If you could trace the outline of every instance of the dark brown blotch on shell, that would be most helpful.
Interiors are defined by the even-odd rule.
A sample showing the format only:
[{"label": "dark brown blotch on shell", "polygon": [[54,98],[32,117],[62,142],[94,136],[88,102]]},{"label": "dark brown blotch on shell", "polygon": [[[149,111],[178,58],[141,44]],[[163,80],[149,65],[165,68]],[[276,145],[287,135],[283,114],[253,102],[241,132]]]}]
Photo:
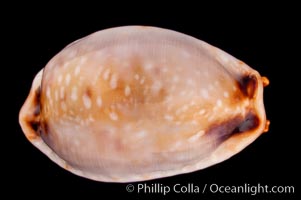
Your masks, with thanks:
[{"label": "dark brown blotch on shell", "polygon": [[47,134],[48,130],[48,125],[46,121],[41,122],[41,105],[41,87],[38,87],[35,92],[34,95],[32,109],[32,114],[27,116],[26,121],[26,122],[28,125],[36,135],[40,135],[44,133]]},{"label": "dark brown blotch on shell", "polygon": [[205,134],[204,137],[212,137],[216,139],[216,143],[217,147],[219,145],[231,137],[238,134],[243,134],[247,132],[254,131],[260,124],[259,118],[253,111],[249,111],[246,116],[238,115],[230,119],[224,120],[226,121],[216,122],[211,125],[206,132],[206,136]]},{"label": "dark brown blotch on shell", "polygon": [[242,77],[237,83],[237,85],[241,92],[245,97],[247,97],[251,99],[255,97],[256,92],[258,85],[258,81],[255,75],[250,74]]}]

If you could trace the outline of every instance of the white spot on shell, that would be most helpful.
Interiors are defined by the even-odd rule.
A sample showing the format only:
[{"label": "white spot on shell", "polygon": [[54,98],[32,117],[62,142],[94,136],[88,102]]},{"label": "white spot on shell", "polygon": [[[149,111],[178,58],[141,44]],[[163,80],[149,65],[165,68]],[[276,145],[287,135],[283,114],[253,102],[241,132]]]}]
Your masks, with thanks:
[{"label": "white spot on shell", "polygon": [[81,65],[78,65],[75,69],[74,75],[76,76],[80,73],[81,67]]},{"label": "white spot on shell", "polygon": [[195,120],[192,120],[191,123],[193,125],[197,125],[199,123]]},{"label": "white spot on shell", "polygon": [[[76,146],[80,146],[80,141],[78,139],[74,139],[74,145]],[[75,127],[78,129],[80,127]]]},{"label": "white spot on shell", "polygon": [[167,69],[169,68],[165,67],[163,69],[162,67],[162,72],[165,73],[169,70]]},{"label": "white spot on shell", "polygon": [[46,95],[48,99],[51,99],[51,92],[49,87],[47,87],[46,91]]},{"label": "white spot on shell", "polygon": [[173,119],[173,116],[169,115],[166,115],[164,116],[165,120],[170,121],[174,120]]},{"label": "white spot on shell", "polygon": [[148,70],[152,69],[153,67],[154,66],[150,63],[146,63],[144,66],[145,69]]},{"label": "white spot on shell", "polygon": [[106,80],[108,80],[110,73],[110,69],[109,68],[105,70],[103,75],[103,79]]},{"label": "white spot on shell", "polygon": [[127,85],[125,88],[125,92],[124,90],[125,94],[125,96],[129,96],[131,92],[131,90],[130,86]]},{"label": "white spot on shell", "polygon": [[147,134],[148,133],[144,130],[142,130],[136,133],[136,138],[140,139],[141,138],[145,137]]},{"label": "white spot on shell", "polygon": [[222,106],[222,102],[219,98],[217,101],[217,106],[220,107]]},{"label": "white spot on shell", "polygon": [[203,98],[208,99],[209,99],[209,94],[207,90],[206,89],[202,89],[201,92]]},{"label": "white spot on shell", "polygon": [[183,112],[187,111],[188,107],[189,106],[185,105],[182,107],[182,111],[185,111]]},{"label": "white spot on shell", "polygon": [[91,122],[94,122],[96,120],[90,115],[88,119],[90,123]]},{"label": "white spot on shell", "polygon": [[102,106],[102,100],[101,96],[98,96],[96,100],[97,106],[100,107]]},{"label": "white spot on shell", "polygon": [[208,118],[208,122],[212,122],[214,120],[214,116],[212,115]]},{"label": "white spot on shell", "polygon": [[110,112],[109,115],[111,119],[111,120],[116,121],[118,120],[118,115],[114,112]]},{"label": "white spot on shell", "polygon": [[205,109],[203,109],[199,111],[199,114],[202,115],[206,112]]},{"label": "white spot on shell", "polygon": [[80,59],[79,63],[82,65],[83,64],[87,61],[87,57],[86,56],[82,56]]},{"label": "white spot on shell", "polygon": [[67,68],[69,64],[70,63],[64,63],[63,66],[63,68]]},{"label": "white spot on shell", "polygon": [[68,55],[66,55],[70,58],[72,58],[76,56],[76,51],[69,51]]},{"label": "white spot on shell", "polygon": [[151,89],[153,93],[158,93],[159,91],[162,87],[162,86],[161,82],[157,81],[155,81],[154,84],[153,84]]},{"label": "white spot on shell", "polygon": [[95,74],[93,82],[93,84],[96,84],[99,79],[100,76],[102,72],[103,68],[104,67],[100,66],[99,65],[98,70]]},{"label": "white spot on shell", "polygon": [[177,76],[175,76],[172,78],[173,82],[178,82],[179,81],[179,77]]},{"label": "white spot on shell", "polygon": [[183,57],[187,59],[191,57],[191,55],[188,51],[184,51],[183,49],[182,53]]},{"label": "white spot on shell", "polygon": [[229,97],[229,93],[225,91],[223,94],[224,97],[227,98]]},{"label": "white spot on shell", "polygon": [[222,53],[220,53],[219,56],[222,62],[227,63],[229,60],[228,56],[226,54]]},{"label": "white spot on shell", "polygon": [[91,100],[89,96],[85,94],[84,94],[82,98],[85,108],[87,109],[91,108]]},{"label": "white spot on shell", "polygon": [[144,76],[140,81],[140,84],[143,84],[145,80]]},{"label": "white spot on shell", "polygon": [[182,96],[184,96],[188,93],[184,90],[180,92],[181,97]]},{"label": "white spot on shell", "polygon": [[71,78],[70,74],[69,73],[66,75],[65,82],[67,86],[68,86],[70,82]]},{"label": "white spot on shell", "polygon": [[118,76],[115,74],[111,77],[110,83],[110,87],[113,89],[116,89],[117,87]]},{"label": "white spot on shell", "polygon": [[190,78],[188,81],[187,79],[187,84],[188,86],[192,86],[193,84],[193,82]]},{"label": "white spot on shell", "polygon": [[197,104],[193,101],[191,101],[189,105],[192,106],[196,105]]},{"label": "white spot on shell", "polygon": [[192,143],[198,140],[201,136],[205,134],[205,131],[201,130],[199,131],[195,134],[192,136],[188,138],[188,142]]},{"label": "white spot on shell", "polygon": [[62,81],[62,77],[61,73],[58,77],[58,83],[60,84]]},{"label": "white spot on shell", "polygon": [[77,87],[74,86],[72,89],[71,94],[71,99],[74,101],[78,100],[77,99]]},{"label": "white spot on shell", "polygon": [[179,115],[179,114],[188,110],[188,106],[186,105],[182,106],[181,108],[177,109],[176,114]]}]

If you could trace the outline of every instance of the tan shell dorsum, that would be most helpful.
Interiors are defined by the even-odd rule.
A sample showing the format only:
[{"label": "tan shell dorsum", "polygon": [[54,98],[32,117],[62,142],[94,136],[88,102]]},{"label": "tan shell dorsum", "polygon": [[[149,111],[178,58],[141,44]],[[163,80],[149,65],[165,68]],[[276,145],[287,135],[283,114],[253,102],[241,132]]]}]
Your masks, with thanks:
[{"label": "tan shell dorsum", "polygon": [[217,48],[195,38],[174,31],[152,27],[126,26],[99,31],[70,44],[49,61],[45,68],[36,75],[29,95],[20,112],[19,118],[22,129],[29,141],[60,166],[78,175],[98,181],[111,182],[129,182],[146,180],[186,173],[202,169],[223,161],[239,152],[268,129],[263,100],[263,87],[268,84],[268,79],[260,76],[260,74],[241,61]]}]

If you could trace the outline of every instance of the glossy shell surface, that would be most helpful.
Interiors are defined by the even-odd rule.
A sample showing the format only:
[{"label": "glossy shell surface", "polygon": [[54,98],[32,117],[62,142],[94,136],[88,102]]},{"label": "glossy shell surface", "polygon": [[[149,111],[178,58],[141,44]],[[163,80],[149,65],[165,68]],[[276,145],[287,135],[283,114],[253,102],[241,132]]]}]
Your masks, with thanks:
[{"label": "glossy shell surface", "polygon": [[244,63],[219,49],[192,37],[174,31],[152,27],[127,26],[100,31],[74,42],[66,47],[49,61],[45,68],[40,71],[35,78],[29,95],[20,112],[20,124],[27,138],[52,160],[62,167],[78,175],[95,180],[107,182],[128,182],[152,179],[196,171],[220,162],[234,155],[251,143],[263,132],[267,130],[267,122],[263,102],[263,86],[268,85],[268,80]]}]

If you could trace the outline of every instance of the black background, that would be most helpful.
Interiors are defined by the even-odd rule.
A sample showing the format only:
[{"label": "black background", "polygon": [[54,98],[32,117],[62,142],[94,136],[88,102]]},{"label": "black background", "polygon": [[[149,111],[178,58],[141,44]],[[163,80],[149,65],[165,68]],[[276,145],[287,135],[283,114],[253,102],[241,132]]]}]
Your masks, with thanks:
[{"label": "black background", "polygon": [[[9,130],[2,141],[4,165],[3,175],[7,190],[12,196],[20,194],[24,197],[32,197],[39,193],[43,195],[50,195],[59,198],[62,194],[71,197],[83,196],[96,199],[100,199],[107,195],[111,197],[144,199],[148,194],[127,193],[125,189],[126,184],[108,183],[95,182],[72,174],[60,168],[27,141],[18,123],[18,113],[29,92],[32,81],[35,75],[54,55],[71,42],[93,32],[107,28],[125,25],[151,25],[179,31],[205,41],[224,50],[234,56],[242,60],[265,76],[269,78],[270,84],[265,90],[264,98],[267,115],[271,122],[270,131],[259,138],[239,154],[224,162],[206,169],[192,173],[145,182],[149,185],[156,183],[172,186],[176,183],[182,184],[193,183],[200,186],[215,183],[222,185],[262,184],[275,185],[294,185],[296,194],[276,194],[249,196],[251,195],[227,194],[171,194],[166,196],[187,199],[193,198],[200,199],[223,199],[227,197],[238,199],[291,199],[296,198],[299,190],[300,171],[298,171],[300,158],[298,151],[300,145],[297,137],[300,133],[298,121],[299,107],[297,95],[298,91],[298,62],[293,55],[296,51],[293,49],[297,44],[293,37],[295,33],[295,28],[298,24],[295,20],[294,12],[280,5],[278,9],[253,7],[247,11],[244,6],[221,12],[212,7],[183,7],[176,11],[171,7],[164,9],[146,9],[148,5],[142,6],[138,9],[126,9],[122,12],[109,8],[104,7],[92,11],[88,8],[70,9],[48,9],[46,5],[35,9],[12,12],[16,18],[7,20],[7,29],[8,36],[2,39],[9,41],[8,54],[6,58],[9,62],[7,76],[14,75],[11,79],[10,83],[2,86],[9,89],[9,103],[13,103],[4,126],[8,126]],[[160,194],[155,194],[155,198],[160,199],[167,198]]]}]

